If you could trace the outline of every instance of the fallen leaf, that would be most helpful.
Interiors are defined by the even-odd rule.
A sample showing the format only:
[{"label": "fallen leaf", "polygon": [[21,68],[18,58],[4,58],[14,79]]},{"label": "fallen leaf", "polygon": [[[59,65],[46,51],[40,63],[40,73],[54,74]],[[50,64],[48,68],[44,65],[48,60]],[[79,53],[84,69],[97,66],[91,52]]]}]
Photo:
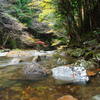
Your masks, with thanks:
[{"label": "fallen leaf", "polygon": [[87,75],[90,76],[95,76],[96,74],[96,72],[92,71],[87,71]]}]

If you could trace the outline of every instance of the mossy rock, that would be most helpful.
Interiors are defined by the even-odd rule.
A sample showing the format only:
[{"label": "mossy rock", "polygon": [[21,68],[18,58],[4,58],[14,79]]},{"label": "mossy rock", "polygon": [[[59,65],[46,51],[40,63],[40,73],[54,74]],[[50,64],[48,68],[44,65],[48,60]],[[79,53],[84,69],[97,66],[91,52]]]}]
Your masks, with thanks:
[{"label": "mossy rock", "polygon": [[58,52],[53,56],[56,61],[57,65],[61,65],[70,64],[74,63],[76,60],[75,58],[68,55],[67,55],[66,51],[61,51],[63,52]]},{"label": "mossy rock", "polygon": [[98,52],[99,53],[95,53],[93,56],[93,57],[95,60],[100,61],[100,53]]},{"label": "mossy rock", "polygon": [[91,69],[95,68],[95,61],[94,63],[91,59],[91,61],[87,61],[83,59],[79,59],[81,60],[77,60],[75,63],[75,65],[80,66],[81,66],[87,69]]},{"label": "mossy rock", "polygon": [[80,48],[75,48],[77,49],[67,49],[66,53],[71,56],[76,57],[81,57],[83,54],[84,56],[85,50]]}]

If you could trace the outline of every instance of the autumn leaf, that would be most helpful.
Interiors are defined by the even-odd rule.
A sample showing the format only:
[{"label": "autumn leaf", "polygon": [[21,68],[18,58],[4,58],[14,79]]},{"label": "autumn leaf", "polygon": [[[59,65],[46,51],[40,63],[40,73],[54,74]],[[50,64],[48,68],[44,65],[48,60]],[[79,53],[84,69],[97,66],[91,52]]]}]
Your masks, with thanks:
[{"label": "autumn leaf", "polygon": [[90,76],[95,76],[96,74],[96,72],[92,71],[87,71],[87,75]]}]

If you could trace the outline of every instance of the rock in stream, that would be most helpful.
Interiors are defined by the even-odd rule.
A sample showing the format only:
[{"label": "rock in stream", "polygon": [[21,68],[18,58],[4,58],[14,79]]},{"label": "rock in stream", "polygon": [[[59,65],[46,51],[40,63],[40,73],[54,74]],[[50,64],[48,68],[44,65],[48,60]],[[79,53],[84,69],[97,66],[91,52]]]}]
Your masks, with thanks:
[{"label": "rock in stream", "polygon": [[100,100],[100,95],[96,95],[92,97],[93,98],[89,100]]},{"label": "rock in stream", "polygon": [[85,68],[83,67],[75,66],[77,67],[71,66],[59,66],[57,67],[52,69],[53,76],[52,74],[52,76],[60,83],[87,83],[85,82],[89,81],[89,77],[87,75]]},{"label": "rock in stream", "polygon": [[35,62],[31,62],[33,63],[31,64],[26,65],[23,69],[23,73],[26,80],[39,80],[46,76],[48,74],[45,68],[44,69],[41,65],[34,61]]}]

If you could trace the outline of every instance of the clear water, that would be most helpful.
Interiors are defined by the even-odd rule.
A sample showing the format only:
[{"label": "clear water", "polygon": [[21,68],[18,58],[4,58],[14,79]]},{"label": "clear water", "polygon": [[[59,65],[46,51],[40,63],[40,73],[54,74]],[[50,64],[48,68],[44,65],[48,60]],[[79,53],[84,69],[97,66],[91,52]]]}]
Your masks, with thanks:
[{"label": "clear water", "polygon": [[[42,80],[38,81],[33,81],[23,80],[20,73],[21,68],[28,63],[29,63],[29,61],[27,62],[23,62],[19,64],[13,65],[4,66],[0,66],[0,100],[57,100],[57,98],[58,98],[65,95],[71,95],[77,98],[79,99],[77,100],[88,100],[93,96],[99,94],[100,94],[100,76],[95,77],[91,79],[91,80],[88,84],[84,85],[80,85],[70,84],[62,85],[56,84],[55,80],[50,76],[47,77]],[[10,58],[4,57],[0,57],[0,65],[2,64],[6,64],[12,59]]]}]

